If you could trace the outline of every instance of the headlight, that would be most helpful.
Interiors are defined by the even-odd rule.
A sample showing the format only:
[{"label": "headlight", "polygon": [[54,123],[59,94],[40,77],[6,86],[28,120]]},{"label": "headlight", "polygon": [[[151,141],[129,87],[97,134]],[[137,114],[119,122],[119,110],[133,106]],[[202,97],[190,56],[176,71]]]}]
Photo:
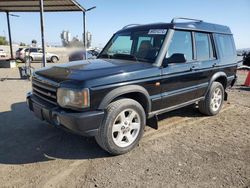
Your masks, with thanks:
[{"label": "headlight", "polygon": [[64,108],[72,108],[81,109],[86,108],[90,106],[89,89],[77,90],[65,88],[59,88],[57,91],[57,101],[60,106]]}]

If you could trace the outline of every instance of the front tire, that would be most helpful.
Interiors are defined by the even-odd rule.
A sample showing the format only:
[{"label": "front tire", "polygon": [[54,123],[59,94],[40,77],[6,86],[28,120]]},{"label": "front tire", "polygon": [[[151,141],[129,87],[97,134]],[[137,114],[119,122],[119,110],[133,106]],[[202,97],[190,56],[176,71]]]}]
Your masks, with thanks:
[{"label": "front tire", "polygon": [[204,101],[200,101],[199,104],[199,111],[204,114],[207,115],[212,116],[217,115],[220,111],[223,105],[224,99],[225,90],[222,84],[218,82],[213,82],[206,96]]},{"label": "front tire", "polygon": [[102,148],[108,152],[113,155],[118,155],[126,153],[130,151],[137,146],[144,132],[144,128],[146,123],[146,117],[145,112],[143,108],[137,101],[130,99],[121,99],[116,101],[109,104],[106,110],[106,116],[101,126],[100,127],[98,135],[95,138],[97,142]]}]

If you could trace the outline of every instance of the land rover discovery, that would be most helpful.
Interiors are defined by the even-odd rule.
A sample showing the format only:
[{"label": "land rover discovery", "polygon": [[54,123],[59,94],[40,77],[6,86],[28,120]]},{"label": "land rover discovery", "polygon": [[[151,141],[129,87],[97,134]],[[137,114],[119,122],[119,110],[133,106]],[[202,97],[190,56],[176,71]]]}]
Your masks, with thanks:
[{"label": "land rover discovery", "polygon": [[199,20],[187,19],[183,22],[177,21],[184,18],[175,18],[169,23],[162,23],[143,25],[128,25],[116,33],[107,44],[99,55],[97,59],[75,62],[41,69],[35,72],[32,79],[32,92],[28,93],[27,100],[30,109],[39,118],[48,122],[54,126],[64,128],[80,135],[94,136],[98,144],[105,150],[114,155],[123,154],[133,149],[142,137],[147,120],[157,127],[157,115],[196,103],[198,104],[200,112],[206,115],[211,116],[218,114],[222,107],[223,101],[227,99],[226,89],[234,84],[236,79],[237,56],[232,33],[227,26],[208,23]]}]

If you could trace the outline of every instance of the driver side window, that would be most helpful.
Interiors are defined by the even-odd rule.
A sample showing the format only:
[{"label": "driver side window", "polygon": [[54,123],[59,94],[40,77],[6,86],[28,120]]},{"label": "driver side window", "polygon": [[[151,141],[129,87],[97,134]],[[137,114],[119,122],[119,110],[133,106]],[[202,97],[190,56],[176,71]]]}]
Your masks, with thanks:
[{"label": "driver side window", "polygon": [[166,58],[170,58],[173,54],[184,54],[185,58],[188,61],[186,62],[193,60],[193,49],[191,32],[183,31],[175,31],[171,42],[167,53],[166,56]]}]

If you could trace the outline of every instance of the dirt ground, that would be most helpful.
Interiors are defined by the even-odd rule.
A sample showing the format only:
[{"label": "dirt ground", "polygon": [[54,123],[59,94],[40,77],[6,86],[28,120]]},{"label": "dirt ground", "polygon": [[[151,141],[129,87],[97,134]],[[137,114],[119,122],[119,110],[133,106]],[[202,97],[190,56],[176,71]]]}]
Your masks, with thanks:
[{"label": "dirt ground", "polygon": [[235,87],[229,90],[229,98],[220,114],[214,117],[207,117],[202,115],[192,106],[160,116],[160,127],[157,131],[147,127],[140,145],[131,152],[122,156],[112,157],[98,147],[93,138],[85,138],[67,133],[38,120],[29,111],[25,103],[25,95],[30,89],[30,82],[18,79],[17,69],[1,69],[0,76],[8,79],[0,82],[0,187],[217,187],[250,187],[250,89],[241,86],[246,76],[246,72],[239,72],[239,81]]}]

